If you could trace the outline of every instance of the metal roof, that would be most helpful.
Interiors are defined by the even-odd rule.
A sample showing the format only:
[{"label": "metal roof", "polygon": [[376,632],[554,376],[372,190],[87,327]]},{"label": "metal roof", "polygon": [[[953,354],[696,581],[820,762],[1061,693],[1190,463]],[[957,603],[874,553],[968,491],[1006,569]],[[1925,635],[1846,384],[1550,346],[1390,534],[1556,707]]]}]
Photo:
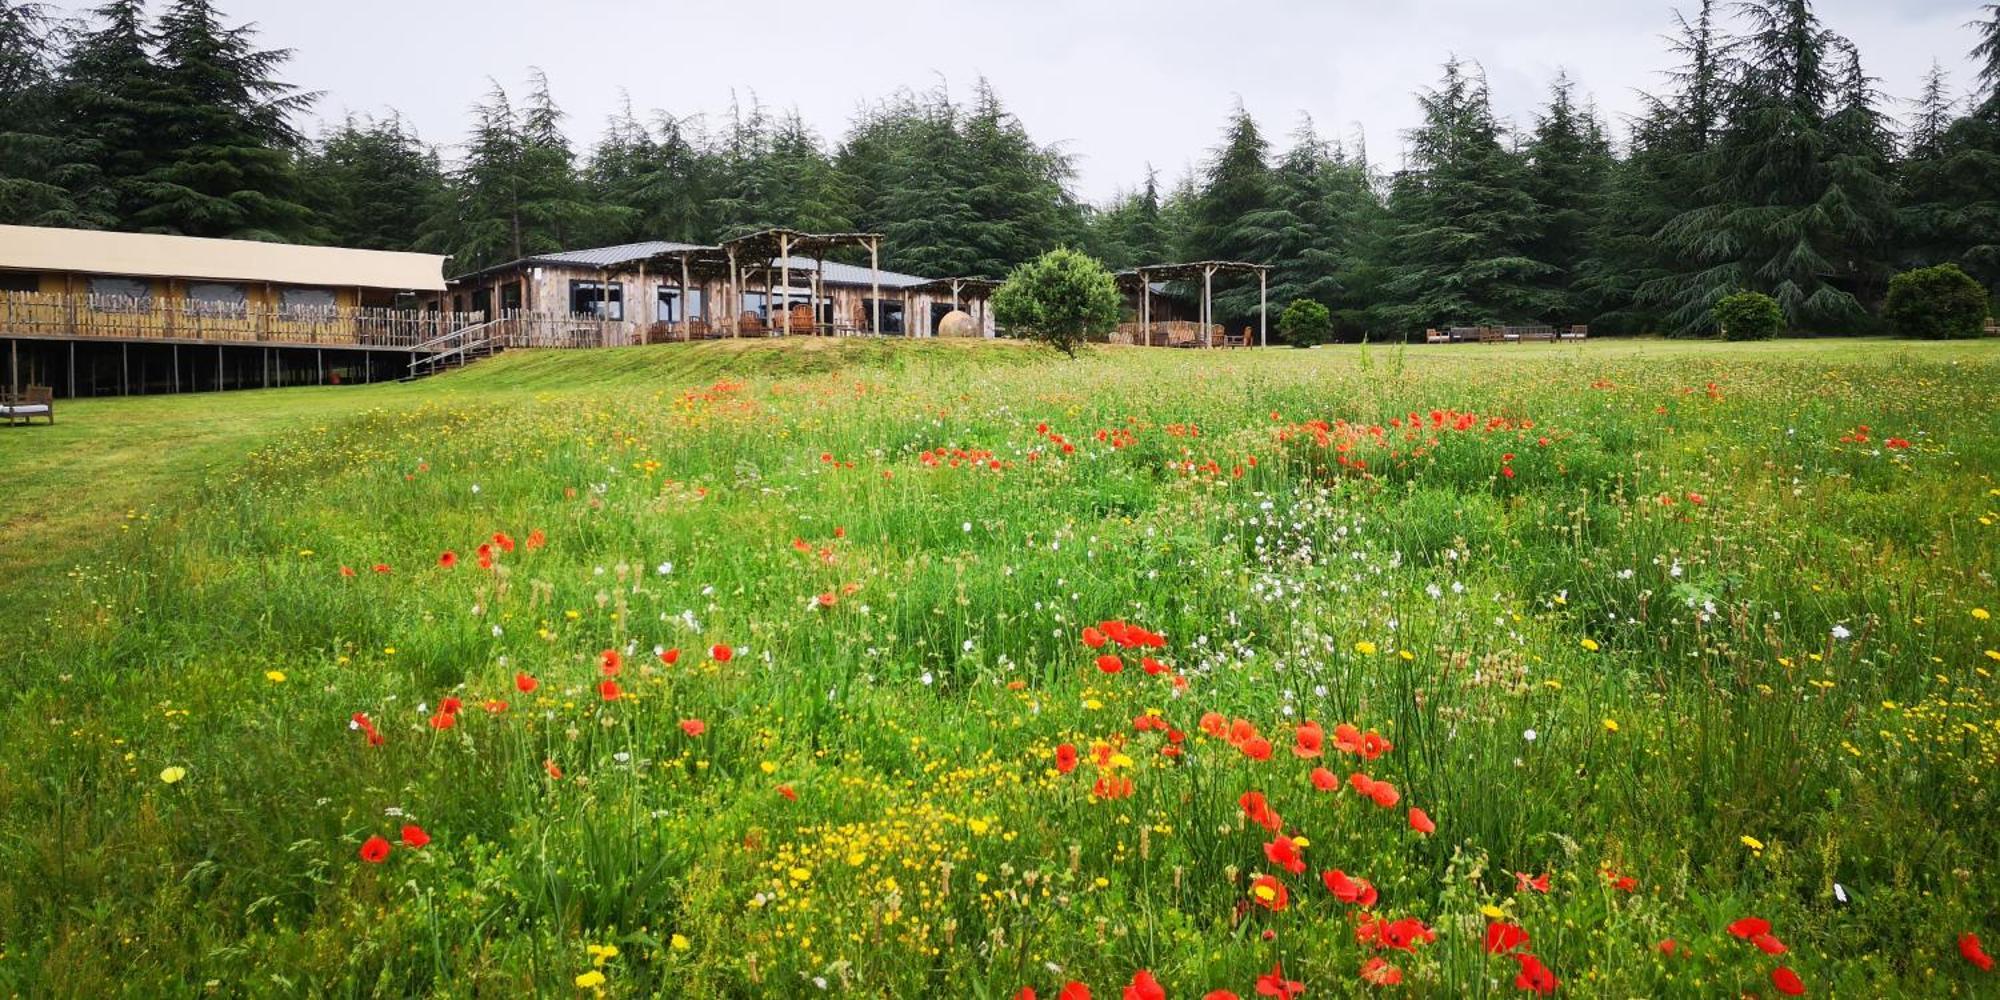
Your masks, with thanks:
[{"label": "metal roof", "polygon": [[[868,267],[848,264],[834,261],[825,261],[822,273],[822,282],[832,284],[868,286],[874,280]],[[886,288],[904,289],[929,283],[932,279],[891,271],[884,269],[879,272],[880,284]],[[815,262],[808,258],[793,257],[789,259],[791,268],[795,271],[811,272]],[[772,267],[778,267],[778,261],[773,260]]]},{"label": "metal roof", "polygon": [[0,226],[0,268],[173,278],[263,282],[298,285],[405,290],[443,290],[443,256],[436,255],[166,235],[33,227]]},{"label": "metal roof", "polygon": [[664,241],[646,241],[620,245],[533,255],[516,262],[520,264],[549,264],[591,267],[612,267],[632,262],[664,252],[683,250],[710,249],[701,245]]},{"label": "metal roof", "polygon": [[[716,251],[718,247],[667,241],[646,241],[620,245],[532,255],[516,261],[490,267],[453,279],[457,281],[521,267],[542,265],[587,268],[623,268],[662,254],[680,251]],[[823,281],[830,284],[867,286],[874,282],[868,267],[827,260],[824,264]],[[884,288],[901,289],[929,283],[932,279],[883,269],[879,274],[880,283]],[[794,256],[788,259],[793,272],[811,272],[815,263],[811,258]],[[756,262],[747,260],[742,263],[746,273],[757,266]],[[780,263],[773,258],[770,265],[776,269]]]}]

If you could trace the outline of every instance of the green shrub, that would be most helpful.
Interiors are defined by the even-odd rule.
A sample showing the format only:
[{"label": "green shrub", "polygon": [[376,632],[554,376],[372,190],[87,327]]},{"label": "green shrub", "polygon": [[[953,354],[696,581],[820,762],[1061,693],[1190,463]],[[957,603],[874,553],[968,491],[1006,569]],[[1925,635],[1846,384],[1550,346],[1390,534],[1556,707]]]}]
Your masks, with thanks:
[{"label": "green shrub", "polygon": [[1116,326],[1120,308],[1120,297],[1111,273],[1093,257],[1067,248],[1058,248],[1016,267],[992,296],[995,321],[1015,334],[1044,342],[1074,358],[1077,345],[1094,336],[1106,334]]},{"label": "green shrub", "polygon": [[1782,311],[1775,299],[1761,293],[1745,291],[1723,298],[1714,306],[1714,316],[1724,339],[1734,341],[1763,340],[1774,338],[1784,327],[1785,321]]},{"label": "green shrub", "polygon": [[1900,273],[1891,280],[1883,312],[1892,332],[1897,336],[1922,339],[1959,339],[1980,337],[1988,311],[1988,302],[1985,290],[1978,281],[1952,263]]},{"label": "green shrub", "polygon": [[1307,347],[1326,343],[1331,339],[1332,329],[1331,312],[1322,304],[1313,300],[1301,299],[1292,302],[1284,311],[1278,323],[1279,332],[1286,342],[1296,347]]}]

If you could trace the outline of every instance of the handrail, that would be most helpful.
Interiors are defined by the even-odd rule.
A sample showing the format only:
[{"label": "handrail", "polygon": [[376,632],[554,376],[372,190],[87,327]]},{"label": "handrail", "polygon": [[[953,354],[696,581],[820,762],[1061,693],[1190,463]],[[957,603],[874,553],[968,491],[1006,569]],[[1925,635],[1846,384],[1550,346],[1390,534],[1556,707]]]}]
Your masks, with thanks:
[{"label": "handrail", "polygon": [[459,328],[450,332],[412,346],[411,351],[421,351],[453,339],[461,339],[468,334],[497,324],[501,321],[497,319],[490,319],[468,326]]}]

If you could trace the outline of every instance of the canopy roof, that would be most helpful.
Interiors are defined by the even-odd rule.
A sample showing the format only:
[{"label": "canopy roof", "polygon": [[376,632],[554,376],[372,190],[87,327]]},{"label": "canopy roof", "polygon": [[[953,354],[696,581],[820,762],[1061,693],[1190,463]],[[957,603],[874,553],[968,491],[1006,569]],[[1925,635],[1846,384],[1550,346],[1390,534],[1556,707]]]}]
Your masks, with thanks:
[{"label": "canopy roof", "polygon": [[437,255],[178,236],[0,225],[0,268],[159,278],[178,278],[397,290],[444,291],[443,268],[446,257]]},{"label": "canopy roof", "polygon": [[928,294],[971,294],[977,296],[988,296],[999,286],[1000,282],[992,279],[981,277],[936,278],[910,287],[911,291]]},{"label": "canopy roof", "polygon": [[755,232],[724,241],[720,247],[726,252],[733,252],[738,259],[774,259],[786,256],[819,257],[831,250],[842,247],[867,247],[880,244],[881,233],[811,233],[780,227]]},{"label": "canopy roof", "polygon": [[1270,271],[1271,265],[1244,262],[1211,260],[1190,262],[1144,265],[1120,272],[1118,277],[1136,280],[1142,275],[1149,281],[1196,280],[1208,274],[1230,272],[1253,273]]}]

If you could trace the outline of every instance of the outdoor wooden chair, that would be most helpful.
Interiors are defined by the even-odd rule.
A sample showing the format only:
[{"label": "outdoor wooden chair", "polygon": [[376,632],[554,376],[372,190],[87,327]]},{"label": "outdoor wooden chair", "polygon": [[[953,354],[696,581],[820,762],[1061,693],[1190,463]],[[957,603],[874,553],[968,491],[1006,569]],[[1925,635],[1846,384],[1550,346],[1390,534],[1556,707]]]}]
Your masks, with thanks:
[{"label": "outdoor wooden chair", "polygon": [[1478,332],[1478,342],[1483,343],[1505,343],[1506,336],[1504,330],[1498,327],[1479,327]]},{"label": "outdoor wooden chair", "polygon": [[1249,347],[1253,342],[1254,333],[1251,327],[1245,325],[1239,335],[1224,335],[1221,346],[1228,347]]},{"label": "outdoor wooden chair", "polygon": [[1449,334],[1435,329],[1427,329],[1425,332],[1425,344],[1440,344],[1449,343],[1451,339]]},{"label": "outdoor wooden chair", "polygon": [[1568,331],[1561,334],[1560,339],[1567,341],[1578,341],[1587,340],[1590,328],[1586,325],[1573,325]]},{"label": "outdoor wooden chair", "polygon": [[47,386],[28,385],[17,395],[0,393],[0,415],[5,417],[10,425],[31,423],[34,417],[44,417],[49,424],[53,425],[53,390]]}]

